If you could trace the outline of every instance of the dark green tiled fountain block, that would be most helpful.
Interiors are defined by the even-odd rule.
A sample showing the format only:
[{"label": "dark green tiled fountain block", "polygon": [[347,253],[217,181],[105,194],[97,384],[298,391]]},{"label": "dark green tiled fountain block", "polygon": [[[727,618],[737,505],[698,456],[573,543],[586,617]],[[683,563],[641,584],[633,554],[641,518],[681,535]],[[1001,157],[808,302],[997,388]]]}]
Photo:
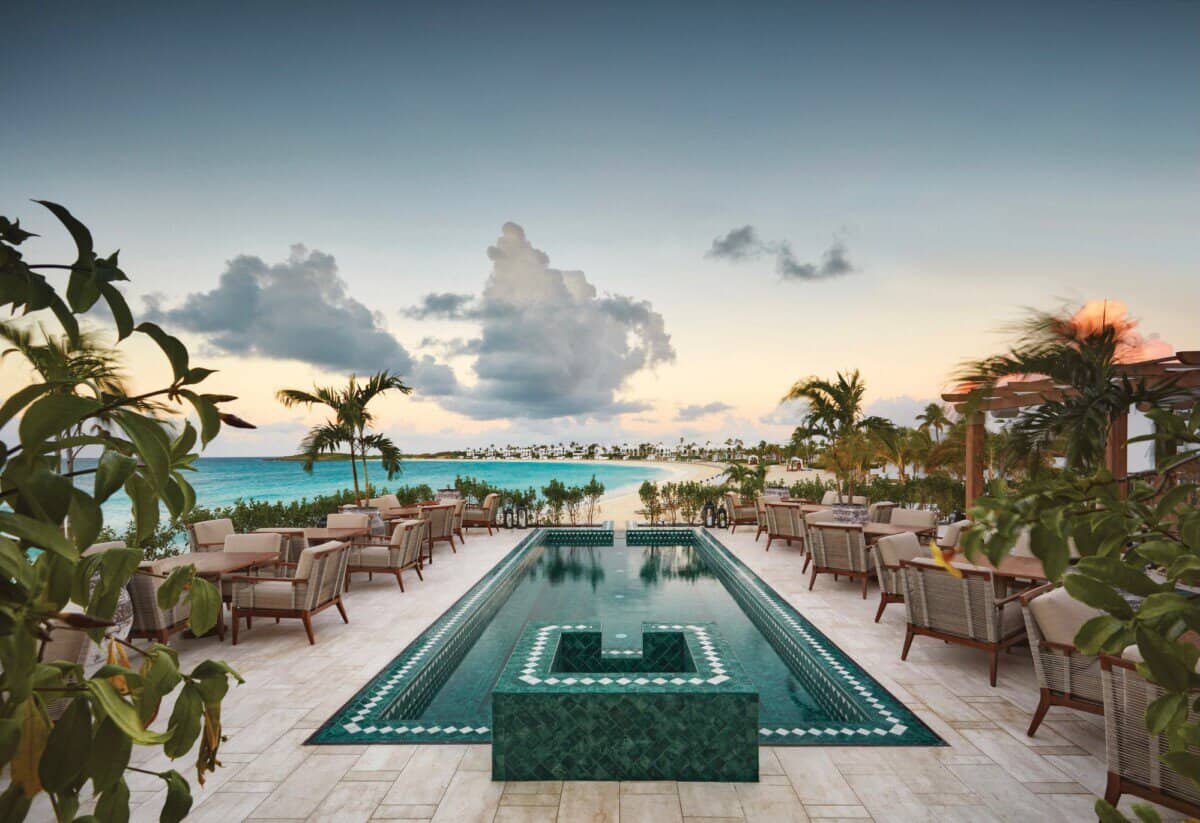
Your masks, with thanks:
[{"label": "dark green tiled fountain block", "polygon": [[758,779],[758,692],[712,624],[671,625],[644,623],[642,651],[601,650],[598,625],[531,625],[521,638],[492,692],[493,779],[499,780],[641,780],[754,781]]}]

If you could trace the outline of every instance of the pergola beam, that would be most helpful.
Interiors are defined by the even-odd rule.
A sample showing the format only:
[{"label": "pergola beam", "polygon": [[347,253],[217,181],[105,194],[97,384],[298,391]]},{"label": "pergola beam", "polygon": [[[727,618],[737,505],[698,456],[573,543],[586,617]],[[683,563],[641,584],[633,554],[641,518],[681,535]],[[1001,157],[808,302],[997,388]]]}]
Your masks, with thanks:
[{"label": "pergola beam", "polygon": [[[951,404],[958,413],[968,415],[966,437],[966,504],[968,508],[983,494],[985,412],[1010,412],[1070,398],[1076,393],[1068,386],[1058,385],[1049,379],[1021,380],[988,387],[978,393],[961,389],[941,394],[942,400]],[[1174,407],[1190,407],[1200,395],[1200,350],[1186,350],[1169,357],[1118,366],[1116,370],[1121,379],[1141,380],[1152,387],[1170,385],[1186,391],[1192,396],[1172,401]],[[1124,489],[1128,474],[1128,412],[1111,422],[1105,449],[1106,466]]]}]

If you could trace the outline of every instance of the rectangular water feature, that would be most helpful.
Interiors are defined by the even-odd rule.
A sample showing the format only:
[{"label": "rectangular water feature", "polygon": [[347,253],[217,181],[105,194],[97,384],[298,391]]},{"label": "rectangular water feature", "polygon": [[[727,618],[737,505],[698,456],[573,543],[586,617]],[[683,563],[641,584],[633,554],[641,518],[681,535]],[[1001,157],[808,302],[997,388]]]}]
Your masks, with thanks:
[{"label": "rectangular water feature", "polygon": [[602,650],[600,626],[586,624],[528,626],[493,690],[492,760],[494,780],[629,780],[756,781],[758,777],[758,692],[713,624],[645,624],[641,631],[641,653]]},{"label": "rectangular water feature", "polygon": [[712,535],[700,529],[637,529],[615,539],[611,530],[541,530],[531,533],[315,733],[309,743],[443,743],[492,741],[492,692],[528,626],[582,624],[599,627],[604,660],[642,656],[642,624],[714,625],[759,695],[758,740],[767,745],[940,745],[942,740],[733,555]]}]

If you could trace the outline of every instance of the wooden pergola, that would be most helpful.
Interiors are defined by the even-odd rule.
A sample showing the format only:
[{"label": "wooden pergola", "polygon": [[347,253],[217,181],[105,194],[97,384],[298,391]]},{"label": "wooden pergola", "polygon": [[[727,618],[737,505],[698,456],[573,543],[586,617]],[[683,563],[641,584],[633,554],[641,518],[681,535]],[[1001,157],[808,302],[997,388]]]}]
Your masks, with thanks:
[{"label": "wooden pergola", "polygon": [[[967,416],[965,471],[966,503],[968,507],[984,492],[984,437],[986,413],[1007,417],[1017,414],[1021,409],[1068,398],[1074,391],[1068,386],[1056,384],[1047,378],[1004,383],[981,391],[959,391],[942,394],[943,401],[952,404],[956,411]],[[1188,393],[1177,403],[1181,407],[1191,407],[1200,397],[1200,351],[1177,351],[1173,356],[1120,365],[1115,379],[1128,379],[1149,385],[1172,385]],[[1111,422],[1106,449],[1106,465],[1115,478],[1124,484],[1128,475],[1127,443],[1128,437],[1128,412]]]}]

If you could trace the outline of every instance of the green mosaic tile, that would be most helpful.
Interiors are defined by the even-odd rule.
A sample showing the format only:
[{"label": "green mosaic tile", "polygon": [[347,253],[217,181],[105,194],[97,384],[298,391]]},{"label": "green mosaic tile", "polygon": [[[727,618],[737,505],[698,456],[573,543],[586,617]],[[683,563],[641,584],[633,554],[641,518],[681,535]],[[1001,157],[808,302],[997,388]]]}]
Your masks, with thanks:
[{"label": "green mosaic tile", "polygon": [[[605,658],[599,646],[600,627],[586,624],[529,626],[521,638],[493,690],[493,780],[674,780],[757,781],[758,772],[758,692],[713,624],[648,624],[643,625],[643,654]],[[647,664],[680,664],[686,668],[655,669]],[[587,664],[607,664],[603,669],[587,670]],[[579,671],[568,671],[567,665],[585,667]]]}]

